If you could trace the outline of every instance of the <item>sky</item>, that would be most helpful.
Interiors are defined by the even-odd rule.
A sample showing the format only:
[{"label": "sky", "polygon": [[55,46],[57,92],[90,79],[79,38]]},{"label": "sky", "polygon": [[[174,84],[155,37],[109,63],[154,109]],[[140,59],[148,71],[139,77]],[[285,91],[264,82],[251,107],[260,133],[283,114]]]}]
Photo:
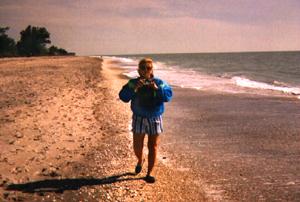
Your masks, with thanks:
[{"label": "sky", "polygon": [[103,55],[126,54],[167,53],[212,52],[266,51],[281,51],[300,50],[300,0],[12,0],[0,0],[0,27],[10,26],[8,35],[18,41],[20,37],[20,31],[25,29],[29,25],[48,28],[52,44],[65,49],[78,55]]}]

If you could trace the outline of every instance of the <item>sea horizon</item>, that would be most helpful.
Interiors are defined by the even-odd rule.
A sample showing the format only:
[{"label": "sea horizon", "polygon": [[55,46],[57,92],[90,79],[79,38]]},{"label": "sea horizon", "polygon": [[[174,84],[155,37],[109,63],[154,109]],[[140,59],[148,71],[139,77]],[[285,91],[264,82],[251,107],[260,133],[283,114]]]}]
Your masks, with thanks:
[{"label": "sea horizon", "polygon": [[143,55],[141,56],[148,55],[154,55],[161,54],[159,55],[172,54],[213,54],[232,53],[267,53],[286,52],[300,52],[300,48],[299,50],[253,50],[235,51],[216,51],[198,52],[164,52],[150,53],[152,52],[146,53],[126,53],[108,54],[105,53],[101,54],[89,54],[79,55],[82,56],[119,56],[138,55]]}]

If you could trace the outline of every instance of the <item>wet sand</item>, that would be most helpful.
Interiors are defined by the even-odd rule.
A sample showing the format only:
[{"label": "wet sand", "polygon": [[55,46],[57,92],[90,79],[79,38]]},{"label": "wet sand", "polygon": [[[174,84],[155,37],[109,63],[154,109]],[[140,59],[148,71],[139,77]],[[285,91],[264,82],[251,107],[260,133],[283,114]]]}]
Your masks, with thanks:
[{"label": "wet sand", "polygon": [[192,174],[196,183],[201,183],[207,196],[218,201],[300,201],[300,195],[300,109],[300,101],[294,98],[273,96],[264,96],[241,94],[224,94],[174,88],[174,98],[171,103],[167,105],[167,110],[164,117],[166,130],[165,138],[162,144],[163,150],[169,151],[170,159],[169,165]]}]

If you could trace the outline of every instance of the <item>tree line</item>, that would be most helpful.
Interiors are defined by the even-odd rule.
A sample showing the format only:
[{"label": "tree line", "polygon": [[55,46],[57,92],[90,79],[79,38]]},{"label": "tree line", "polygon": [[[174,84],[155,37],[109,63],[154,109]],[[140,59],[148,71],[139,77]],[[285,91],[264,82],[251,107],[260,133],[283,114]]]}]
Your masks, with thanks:
[{"label": "tree line", "polygon": [[46,45],[51,44],[50,35],[46,28],[42,27],[37,27],[29,25],[26,29],[20,32],[20,40],[17,42],[13,39],[9,37],[6,33],[9,29],[9,27],[0,27],[0,57],[4,57],[27,56],[44,56],[48,55],[52,56],[63,55],[75,55],[74,53],[70,53],[63,48],[59,48],[53,45],[48,48]]}]

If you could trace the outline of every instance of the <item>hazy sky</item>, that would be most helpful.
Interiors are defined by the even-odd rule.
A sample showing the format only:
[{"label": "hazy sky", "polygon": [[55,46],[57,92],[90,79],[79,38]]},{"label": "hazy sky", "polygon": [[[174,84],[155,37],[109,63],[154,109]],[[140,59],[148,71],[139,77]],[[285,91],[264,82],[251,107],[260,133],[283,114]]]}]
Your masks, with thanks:
[{"label": "hazy sky", "polygon": [[75,52],[79,55],[106,54],[151,53],[200,52],[256,51],[293,50],[300,50],[300,0],[126,0],[12,0],[0,0],[0,26],[10,26],[9,35],[19,41],[19,32],[29,25],[44,27],[51,33],[52,44]]}]

